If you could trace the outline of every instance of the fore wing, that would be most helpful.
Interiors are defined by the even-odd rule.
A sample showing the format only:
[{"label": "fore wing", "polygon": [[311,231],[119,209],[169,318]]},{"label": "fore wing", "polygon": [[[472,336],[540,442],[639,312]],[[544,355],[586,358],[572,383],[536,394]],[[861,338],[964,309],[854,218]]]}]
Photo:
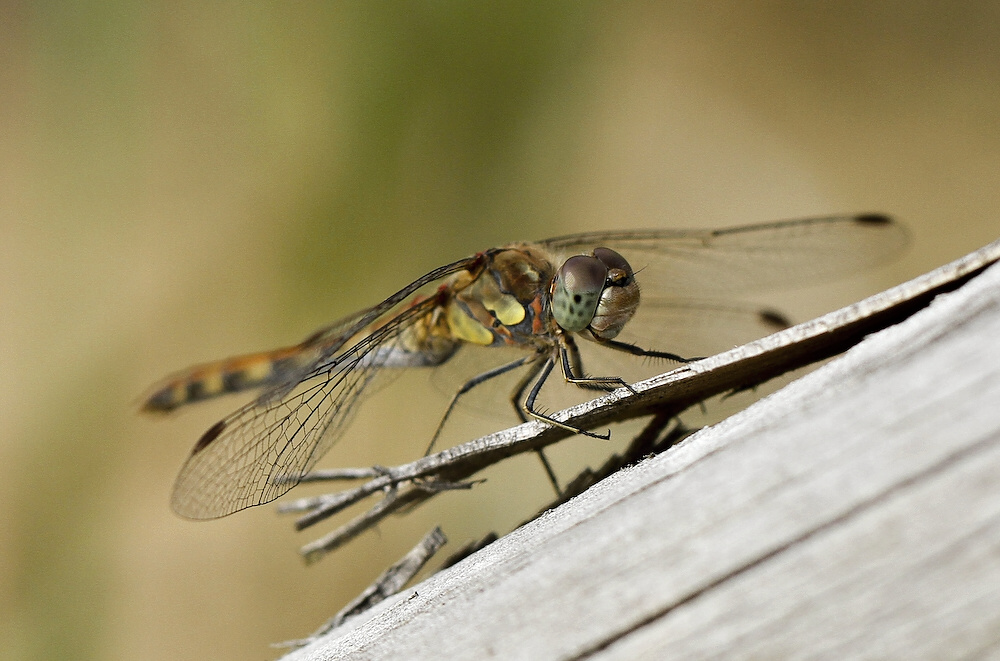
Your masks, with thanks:
[{"label": "fore wing", "polygon": [[644,295],[648,292],[679,299],[715,298],[778,287],[787,288],[848,275],[887,261],[900,254],[908,242],[908,235],[903,226],[884,215],[867,214],[803,219],[714,230],[628,230],[585,233],[555,238],[538,243],[565,255],[587,252],[599,245],[621,252],[636,272]]},{"label": "fore wing", "polygon": [[297,369],[275,384],[261,395],[260,402],[281,398],[315,370],[327,363],[351,341],[367,328],[375,326],[401,304],[420,290],[452,274],[462,270],[474,270],[484,257],[482,253],[475,256],[463,259],[438,268],[424,275],[375,306],[318,331],[304,341],[300,346],[310,358]]}]

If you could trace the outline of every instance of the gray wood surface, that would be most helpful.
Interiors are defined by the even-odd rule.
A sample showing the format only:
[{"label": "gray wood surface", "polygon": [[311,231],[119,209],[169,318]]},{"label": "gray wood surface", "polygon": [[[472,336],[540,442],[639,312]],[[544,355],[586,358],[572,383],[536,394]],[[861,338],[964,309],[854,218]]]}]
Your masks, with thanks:
[{"label": "gray wood surface", "polygon": [[952,294],[944,295],[903,323],[872,336],[841,357],[716,426],[697,433],[672,450],[616,474],[575,499],[341,627],[287,659],[441,659],[888,658],[911,659],[1000,658],[1000,268],[992,267]]}]

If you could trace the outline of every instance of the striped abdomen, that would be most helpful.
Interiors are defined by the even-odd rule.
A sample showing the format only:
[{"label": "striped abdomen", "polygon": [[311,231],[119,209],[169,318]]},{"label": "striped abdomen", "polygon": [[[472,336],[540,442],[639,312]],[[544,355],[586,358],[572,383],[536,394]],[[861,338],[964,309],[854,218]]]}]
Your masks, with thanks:
[{"label": "striped abdomen", "polygon": [[143,410],[154,412],[168,412],[184,405],[217,396],[255,388],[278,382],[299,366],[299,361],[305,359],[300,346],[241,356],[196,366],[171,378],[157,387],[144,403]]}]

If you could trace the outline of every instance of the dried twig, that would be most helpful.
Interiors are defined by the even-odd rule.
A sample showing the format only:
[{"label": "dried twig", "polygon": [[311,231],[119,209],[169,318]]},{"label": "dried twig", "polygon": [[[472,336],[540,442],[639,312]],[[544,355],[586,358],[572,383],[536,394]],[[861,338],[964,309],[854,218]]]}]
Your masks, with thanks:
[{"label": "dried twig", "polygon": [[357,597],[346,605],[343,609],[307,638],[279,643],[275,647],[300,647],[310,643],[341,625],[348,618],[359,614],[400,591],[448,540],[439,527],[434,527],[415,547],[396,563],[390,567]]}]

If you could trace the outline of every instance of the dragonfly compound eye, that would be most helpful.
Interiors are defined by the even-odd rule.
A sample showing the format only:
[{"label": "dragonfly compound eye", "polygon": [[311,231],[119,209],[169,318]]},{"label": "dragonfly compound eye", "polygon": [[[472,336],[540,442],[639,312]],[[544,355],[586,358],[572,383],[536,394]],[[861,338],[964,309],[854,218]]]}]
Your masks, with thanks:
[{"label": "dragonfly compound eye", "polygon": [[636,312],[639,302],[639,288],[634,278],[634,273],[628,261],[617,252],[607,248],[595,248],[594,253],[595,258],[601,261],[608,268],[606,282],[589,328],[596,338],[608,340],[615,338]]},{"label": "dragonfly compound eye", "polygon": [[553,287],[551,305],[552,313],[559,326],[565,330],[575,332],[584,330],[591,323],[598,306],[608,273],[608,267],[598,257],[578,255],[567,259],[558,270]]},{"label": "dragonfly compound eye", "polygon": [[[609,272],[609,276],[616,275],[626,282],[618,283],[614,283],[620,286],[631,281],[634,275],[631,267],[627,260],[620,254],[613,250],[601,247],[594,250],[594,256],[607,266]],[[611,273],[615,271],[622,273]]]}]

